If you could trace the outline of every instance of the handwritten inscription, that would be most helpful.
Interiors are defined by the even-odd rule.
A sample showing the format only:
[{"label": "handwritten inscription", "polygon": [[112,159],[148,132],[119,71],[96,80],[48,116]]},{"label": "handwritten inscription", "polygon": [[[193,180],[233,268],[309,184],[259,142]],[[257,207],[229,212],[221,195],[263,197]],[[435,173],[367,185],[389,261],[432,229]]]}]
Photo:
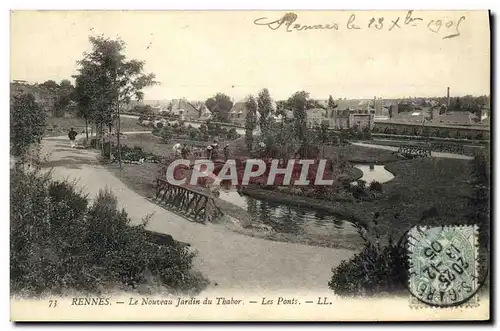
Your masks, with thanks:
[{"label": "handwritten inscription", "polygon": [[439,19],[435,18],[431,19],[426,19],[423,17],[419,17],[414,14],[413,10],[409,10],[405,16],[383,17],[371,17],[367,22],[363,20],[358,19],[354,13],[350,14],[345,23],[339,22],[330,22],[326,24],[303,24],[297,23],[298,15],[294,13],[287,13],[281,19],[271,20],[265,17],[261,17],[254,20],[254,24],[260,26],[265,26],[274,31],[281,29],[287,32],[315,30],[333,30],[337,31],[343,28],[350,30],[356,30],[367,29],[379,31],[384,30],[391,31],[408,27],[422,27],[435,34],[442,36],[442,39],[450,39],[460,36],[460,27],[466,19],[464,15],[456,19]]}]

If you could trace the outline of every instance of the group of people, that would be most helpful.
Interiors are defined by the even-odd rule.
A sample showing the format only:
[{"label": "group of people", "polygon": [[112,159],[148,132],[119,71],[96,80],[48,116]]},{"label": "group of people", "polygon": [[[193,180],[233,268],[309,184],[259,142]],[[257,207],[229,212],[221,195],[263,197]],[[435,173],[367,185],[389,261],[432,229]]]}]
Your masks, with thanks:
[{"label": "group of people", "polygon": [[[190,155],[193,150],[192,145],[191,147],[183,146],[179,143],[175,143],[173,147],[174,152],[176,158],[180,156],[185,159]],[[213,159],[218,157],[219,147],[218,141],[214,140],[214,142],[206,147],[205,154],[207,159]],[[226,144],[223,149],[225,160],[229,159],[229,144]]]}]

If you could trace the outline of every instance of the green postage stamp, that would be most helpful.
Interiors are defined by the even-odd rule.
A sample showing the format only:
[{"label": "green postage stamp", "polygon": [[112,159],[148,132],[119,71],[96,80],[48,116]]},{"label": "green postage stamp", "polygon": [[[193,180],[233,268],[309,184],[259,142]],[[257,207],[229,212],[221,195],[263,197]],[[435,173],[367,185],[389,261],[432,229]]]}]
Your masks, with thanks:
[{"label": "green postage stamp", "polygon": [[468,225],[466,226],[424,227],[417,226],[411,229],[408,235],[409,265],[409,288],[411,295],[411,305],[415,307],[431,306],[438,307],[447,307],[467,305],[478,305],[477,292],[479,287],[477,261],[477,236],[478,226]]}]

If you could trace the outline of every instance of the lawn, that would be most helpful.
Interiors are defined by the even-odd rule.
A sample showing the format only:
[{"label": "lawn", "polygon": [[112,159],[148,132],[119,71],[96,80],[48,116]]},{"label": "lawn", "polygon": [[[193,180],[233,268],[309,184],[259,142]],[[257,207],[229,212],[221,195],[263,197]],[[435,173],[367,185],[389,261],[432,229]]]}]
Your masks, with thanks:
[{"label": "lawn", "polygon": [[[392,152],[387,150],[365,147],[353,145],[347,145],[343,146],[324,146],[324,158],[336,158],[338,154],[345,160],[354,163],[366,163],[385,164],[401,160]],[[320,151],[322,151],[323,147],[320,147]]]},{"label": "lawn", "polygon": [[163,142],[162,138],[156,136],[151,133],[141,133],[137,134],[130,134],[126,136],[126,138],[121,141],[121,145],[125,145],[129,147],[142,147],[143,151],[155,154],[161,156],[165,157],[172,156],[173,152],[172,148],[173,144],[167,144]]},{"label": "lawn", "polygon": [[[383,184],[384,196],[376,201],[359,203],[358,207],[370,214],[376,212],[380,212],[379,226],[381,233],[392,235],[393,239],[397,239],[414,224],[437,224],[441,225],[464,224],[466,220],[468,196],[472,193],[472,188],[469,182],[472,168],[470,161],[440,158],[417,158],[419,159],[407,160],[388,164],[385,168],[395,175],[395,179]],[[424,213],[434,208],[437,213],[434,218],[427,220],[422,220]]]}]

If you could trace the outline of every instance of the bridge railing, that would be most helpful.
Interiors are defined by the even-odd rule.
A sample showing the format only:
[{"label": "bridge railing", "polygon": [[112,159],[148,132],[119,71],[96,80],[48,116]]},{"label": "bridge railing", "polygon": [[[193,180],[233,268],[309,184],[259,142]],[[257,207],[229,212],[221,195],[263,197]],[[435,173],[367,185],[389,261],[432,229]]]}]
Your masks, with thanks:
[{"label": "bridge railing", "polygon": [[175,210],[196,221],[202,223],[213,222],[219,217],[223,215],[222,211],[217,206],[213,197],[207,194],[182,186],[170,184],[167,180],[161,178],[157,178],[156,183],[156,190],[155,199],[160,204],[167,205]]}]

